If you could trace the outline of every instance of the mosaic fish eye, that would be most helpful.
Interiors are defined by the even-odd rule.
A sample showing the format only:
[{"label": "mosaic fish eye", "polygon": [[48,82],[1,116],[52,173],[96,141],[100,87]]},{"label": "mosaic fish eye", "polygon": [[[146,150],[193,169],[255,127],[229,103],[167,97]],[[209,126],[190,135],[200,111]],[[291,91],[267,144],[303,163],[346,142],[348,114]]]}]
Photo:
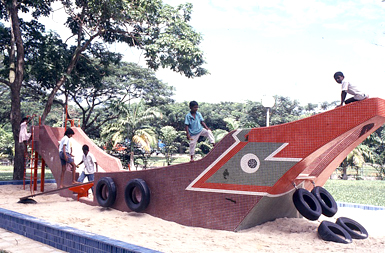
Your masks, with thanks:
[{"label": "mosaic fish eye", "polygon": [[259,169],[260,165],[260,161],[258,157],[254,154],[248,153],[250,154],[246,154],[241,158],[240,165],[242,170],[247,173],[254,173]]}]

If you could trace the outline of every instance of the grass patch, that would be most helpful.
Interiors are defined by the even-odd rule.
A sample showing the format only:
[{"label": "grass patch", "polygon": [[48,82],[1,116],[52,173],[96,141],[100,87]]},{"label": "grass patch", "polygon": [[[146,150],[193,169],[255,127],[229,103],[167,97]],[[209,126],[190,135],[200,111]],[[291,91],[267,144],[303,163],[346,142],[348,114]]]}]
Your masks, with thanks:
[{"label": "grass patch", "polygon": [[[8,181],[13,180],[13,166],[0,166],[0,181]],[[51,170],[46,168],[45,171],[45,179],[54,179],[53,175],[52,174]],[[38,179],[40,179],[40,168],[38,174]]]},{"label": "grass patch", "polygon": [[385,206],[385,181],[375,180],[328,180],[325,185],[324,188],[329,191],[336,201],[352,203],[361,204],[373,205],[378,206]]},{"label": "grass patch", "polygon": [[[157,156],[153,155],[155,156],[151,156],[149,159],[148,167],[162,167],[167,166],[167,163],[165,157],[161,155]],[[171,165],[189,162],[190,160],[190,156],[188,155],[176,155],[178,156],[173,156],[173,161],[172,159]],[[139,157],[135,157],[136,161],[141,165],[142,163],[141,159]]]}]

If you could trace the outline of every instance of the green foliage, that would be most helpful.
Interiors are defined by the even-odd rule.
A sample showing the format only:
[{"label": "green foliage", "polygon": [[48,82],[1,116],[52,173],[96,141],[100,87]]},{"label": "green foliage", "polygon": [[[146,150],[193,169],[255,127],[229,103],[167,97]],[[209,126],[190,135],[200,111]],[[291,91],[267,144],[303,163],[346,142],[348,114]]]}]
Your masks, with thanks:
[{"label": "green foliage", "polygon": [[10,131],[5,131],[1,126],[0,129],[0,159],[7,159],[12,160],[14,151],[13,150],[13,141],[12,132]]},{"label": "green foliage", "polygon": [[10,93],[8,89],[4,84],[3,86],[0,82],[0,98],[1,96],[0,103],[0,126],[3,126],[9,123],[10,113],[11,109],[11,105],[10,101],[11,101],[10,97]]},{"label": "green foliage", "polygon": [[[117,121],[107,124],[102,130],[101,136],[105,143],[112,143],[112,147],[115,147],[117,143],[122,143],[126,140],[129,142],[130,160],[134,160],[133,152],[135,149],[135,145],[149,155],[151,152],[151,148],[156,145],[155,131],[148,125],[156,119],[161,117],[163,115],[155,108],[147,108],[143,101],[139,102],[134,104],[116,104],[115,107],[120,117]],[[143,155],[142,160],[149,158]]]},{"label": "green foliage", "polygon": [[337,201],[352,203],[365,204],[370,205],[381,206],[385,206],[385,181],[375,181],[359,180],[361,181],[353,180],[328,180],[324,186],[330,193],[334,198]]},{"label": "green foliage", "polygon": [[[104,75],[100,80],[96,81],[79,72],[76,70],[74,73],[84,77],[75,85],[69,86],[67,90],[69,95],[81,111],[82,115],[82,127],[86,133],[94,137],[100,137],[99,131],[103,125],[112,120],[118,118],[117,111],[112,108],[117,104],[122,103],[130,103],[135,100],[142,99],[145,104],[151,106],[156,105],[160,105],[172,102],[170,97],[173,93],[173,88],[157,79],[154,72],[146,68],[140,67],[138,64],[122,62],[118,64],[110,64],[107,69],[103,71]],[[95,70],[99,64],[95,61]]]},{"label": "green foliage", "polygon": [[160,67],[169,68],[188,77],[197,77],[206,74],[208,71],[201,67],[205,63],[202,52],[198,47],[201,40],[201,35],[195,32],[189,24],[192,8],[192,4],[184,4],[174,7],[164,4],[159,0],[150,0],[128,1],[121,0],[107,1],[94,0],[90,1],[84,1],[66,2],[67,13],[71,13],[66,23],[74,35],[82,35],[77,38],[85,42],[90,41],[97,37],[102,38],[106,43],[120,42],[125,43],[132,47],[136,47],[144,50],[144,54],[149,67],[156,70]]},{"label": "green foliage", "polygon": [[172,155],[177,151],[178,147],[177,148],[178,144],[175,141],[178,136],[178,133],[173,126],[166,126],[161,128],[160,132],[160,136],[163,144],[165,145],[161,149],[161,153],[164,154],[166,159],[167,165],[170,165],[172,161]]},{"label": "green foliage", "polygon": [[225,137],[229,132],[225,130],[221,129],[216,129],[212,131],[214,137],[215,143],[217,143]]},{"label": "green foliage", "polygon": [[226,122],[226,126],[229,130],[230,131],[236,130],[239,129],[240,125],[239,120],[238,122],[235,118],[231,117],[227,117],[229,118],[225,118],[224,121]]}]

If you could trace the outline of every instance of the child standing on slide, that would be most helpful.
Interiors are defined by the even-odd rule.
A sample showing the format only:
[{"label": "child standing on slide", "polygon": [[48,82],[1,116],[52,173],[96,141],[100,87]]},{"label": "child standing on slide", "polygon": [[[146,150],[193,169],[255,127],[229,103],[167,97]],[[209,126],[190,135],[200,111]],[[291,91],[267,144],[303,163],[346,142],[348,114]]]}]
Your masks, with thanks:
[{"label": "child standing on slide", "polygon": [[65,132],[64,137],[61,139],[59,147],[59,154],[61,162],[62,168],[60,180],[60,187],[58,188],[62,188],[63,186],[64,175],[66,170],[66,166],[68,163],[71,167],[72,175],[72,183],[74,184],[78,182],[75,180],[76,166],[74,162],[74,160],[71,154],[70,138],[74,135],[74,131],[70,128],[68,128]]},{"label": "child standing on slide", "polygon": [[187,138],[190,141],[189,148],[191,159],[190,161],[193,162],[194,160],[195,148],[198,140],[200,136],[208,137],[210,143],[214,146],[215,144],[215,140],[213,135],[210,129],[206,125],[202,116],[198,111],[199,106],[197,102],[196,101],[192,101],[189,103],[190,111],[186,116],[185,119],[185,127]]}]

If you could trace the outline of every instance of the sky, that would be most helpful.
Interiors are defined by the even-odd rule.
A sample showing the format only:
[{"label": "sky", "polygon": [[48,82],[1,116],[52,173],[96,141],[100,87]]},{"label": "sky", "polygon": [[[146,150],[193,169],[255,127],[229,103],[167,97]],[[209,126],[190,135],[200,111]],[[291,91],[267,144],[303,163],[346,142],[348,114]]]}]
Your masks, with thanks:
[{"label": "sky", "polygon": [[[198,1],[190,1],[193,5],[192,19],[190,23],[196,31],[202,34],[203,40],[200,46],[207,62],[204,67],[209,70],[211,75],[190,79],[166,69],[158,70],[155,75],[164,82],[176,88],[174,99],[178,102],[193,100],[212,103],[227,102],[261,101],[262,97],[275,95],[288,97],[303,104],[340,101],[340,85],[334,81],[333,76],[336,71],[342,71],[347,79],[372,97],[385,97],[385,3],[380,0],[325,0],[321,1],[311,0],[244,0],[240,1],[228,0],[212,0]],[[110,48],[124,55],[124,60],[138,63],[144,66],[143,54],[127,46],[118,45]],[[164,3],[174,6],[187,2],[178,0],[164,0]]]}]

